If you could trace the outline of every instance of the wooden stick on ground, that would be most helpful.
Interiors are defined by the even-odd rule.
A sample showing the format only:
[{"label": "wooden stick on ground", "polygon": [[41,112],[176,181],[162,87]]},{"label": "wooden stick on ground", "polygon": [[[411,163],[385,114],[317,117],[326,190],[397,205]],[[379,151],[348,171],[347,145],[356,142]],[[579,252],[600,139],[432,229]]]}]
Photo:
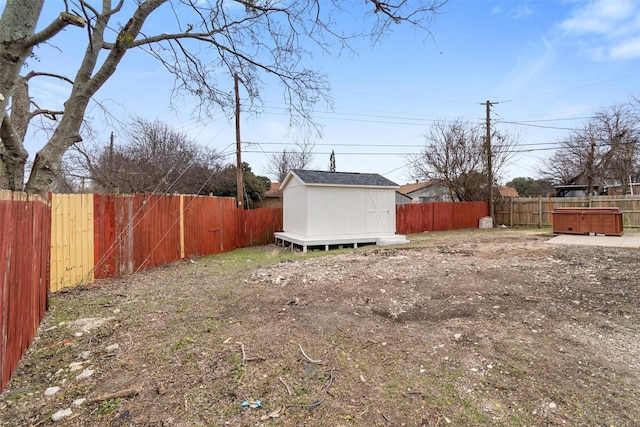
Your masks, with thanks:
[{"label": "wooden stick on ground", "polygon": [[324,363],[320,360],[316,360],[312,359],[308,356],[306,354],[304,351],[304,350],[300,343],[299,345],[299,349],[300,347],[301,352],[305,359],[311,363],[317,364],[321,364]]},{"label": "wooden stick on ground", "polygon": [[119,398],[125,398],[132,397],[140,393],[140,388],[131,388],[127,389],[93,398],[86,401],[87,404],[91,404],[101,402],[108,400]]},{"label": "wooden stick on ground", "polygon": [[287,385],[282,377],[279,377],[280,382],[284,385],[290,397],[292,394],[292,393],[288,385]]},{"label": "wooden stick on ground", "polygon": [[241,347],[242,357],[242,364],[244,365],[246,361],[246,356],[244,344],[241,342],[236,342],[237,345],[238,343]]}]

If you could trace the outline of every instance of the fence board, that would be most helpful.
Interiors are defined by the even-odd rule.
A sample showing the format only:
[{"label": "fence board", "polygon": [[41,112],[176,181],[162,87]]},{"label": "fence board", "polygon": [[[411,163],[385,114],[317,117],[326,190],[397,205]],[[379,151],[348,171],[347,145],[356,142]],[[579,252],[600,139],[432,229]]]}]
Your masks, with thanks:
[{"label": "fence board", "polygon": [[116,231],[116,226],[115,195],[93,195],[94,209],[94,264],[95,262],[94,277],[100,279],[117,276],[118,271],[117,267],[118,263],[117,254],[119,240]]},{"label": "fence board", "polygon": [[430,202],[424,203],[398,205],[396,208],[396,232],[402,234],[410,234],[428,231],[438,231],[468,228],[477,228],[479,223],[479,219],[489,215],[489,209],[488,202]]},{"label": "fence board", "polygon": [[[221,198],[194,196],[184,196],[184,253],[185,257],[205,255],[229,251],[235,249],[235,242],[224,239],[229,224],[234,222],[232,218],[235,213],[235,198]],[[228,234],[234,235],[230,231]]]},{"label": "fence board", "polygon": [[74,285],[82,283],[92,283],[94,279],[94,251],[93,196],[89,194],[51,194],[51,201],[52,206],[51,223],[54,238],[51,242],[51,252],[52,260],[50,282],[51,290],[56,291],[70,283]]},{"label": "fence board", "polygon": [[252,210],[237,210],[238,221],[237,228],[238,232],[237,239],[237,247],[247,247],[267,244],[274,242],[274,233],[283,230],[283,214],[281,208],[261,208]]},{"label": "fence board", "polygon": [[48,278],[48,264],[50,249],[50,211],[48,202],[36,196],[0,191],[0,392],[4,389],[11,375],[34,336],[47,308]]}]

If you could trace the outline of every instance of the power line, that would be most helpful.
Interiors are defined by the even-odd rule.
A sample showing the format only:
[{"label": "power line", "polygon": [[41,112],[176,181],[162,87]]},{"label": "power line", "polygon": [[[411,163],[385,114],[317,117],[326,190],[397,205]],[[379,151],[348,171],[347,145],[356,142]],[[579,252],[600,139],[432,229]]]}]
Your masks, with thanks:
[{"label": "power line", "polygon": [[504,120],[496,121],[498,123],[512,124],[521,126],[525,126],[539,128],[550,129],[563,130],[578,131],[581,129],[575,128],[562,127],[550,126],[538,125],[530,123],[520,122],[513,122]]}]

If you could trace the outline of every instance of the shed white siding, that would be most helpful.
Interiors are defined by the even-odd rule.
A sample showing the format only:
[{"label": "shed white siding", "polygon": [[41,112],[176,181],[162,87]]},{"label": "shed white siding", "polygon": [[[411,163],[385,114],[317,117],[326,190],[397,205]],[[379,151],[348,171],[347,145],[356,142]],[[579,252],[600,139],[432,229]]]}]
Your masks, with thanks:
[{"label": "shed white siding", "polygon": [[308,219],[307,206],[308,202],[307,193],[307,189],[301,181],[293,175],[283,192],[283,228],[292,232],[303,235],[307,229]]},{"label": "shed white siding", "polygon": [[296,174],[291,174],[283,185],[284,212],[283,221],[284,231],[308,236],[380,234],[379,233],[391,234],[395,233],[395,187],[364,186],[312,183],[304,183]]},{"label": "shed white siding", "polygon": [[[385,233],[395,233],[395,211],[391,212],[389,206],[395,206],[395,191],[360,188],[338,187],[311,187],[307,187],[307,209],[308,215],[307,228],[304,234],[310,236]],[[392,204],[387,204],[390,199]],[[285,226],[285,231],[289,230]]]}]

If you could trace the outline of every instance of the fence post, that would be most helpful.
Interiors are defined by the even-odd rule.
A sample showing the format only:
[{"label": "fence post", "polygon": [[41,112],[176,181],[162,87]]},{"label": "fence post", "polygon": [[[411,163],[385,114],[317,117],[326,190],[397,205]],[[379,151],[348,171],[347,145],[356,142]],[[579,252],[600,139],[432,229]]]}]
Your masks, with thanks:
[{"label": "fence post", "polygon": [[180,230],[179,228],[180,250],[180,259],[185,259],[185,234],[184,225],[185,227],[184,220],[184,195],[180,195],[179,198],[180,203],[179,204],[179,224]]},{"label": "fence post", "polygon": [[539,225],[538,223],[539,228],[542,228],[543,226],[543,216],[542,199],[540,195],[538,197],[538,205]]},{"label": "fence post", "polygon": [[514,211],[513,213],[514,207],[514,201],[512,196],[510,199],[510,228],[513,228],[513,221]]}]

